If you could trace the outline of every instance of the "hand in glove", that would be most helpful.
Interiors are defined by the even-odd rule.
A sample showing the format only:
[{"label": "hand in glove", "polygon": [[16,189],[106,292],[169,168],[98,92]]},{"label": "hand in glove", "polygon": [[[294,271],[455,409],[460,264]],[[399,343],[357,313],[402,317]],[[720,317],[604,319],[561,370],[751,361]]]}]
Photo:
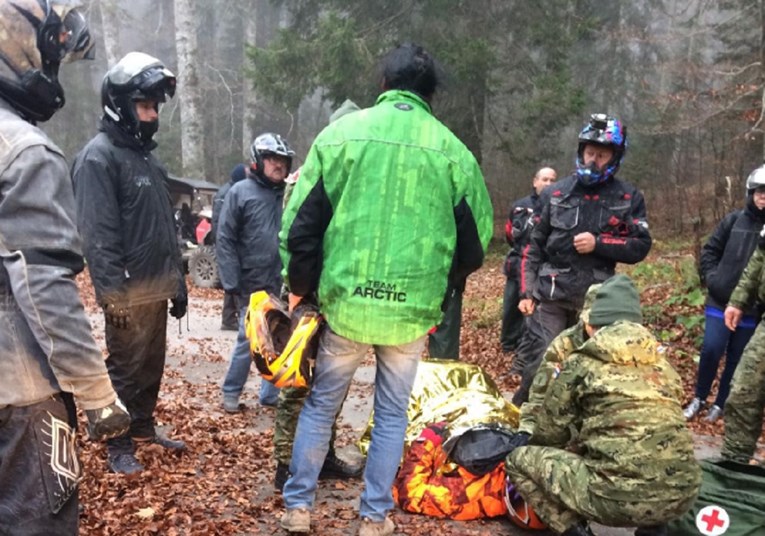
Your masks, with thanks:
[{"label": "hand in glove", "polygon": [[119,300],[112,301],[106,301],[103,305],[105,316],[105,321],[109,324],[120,329],[125,329],[129,327],[131,321],[130,312],[130,308],[126,301]]},{"label": "hand in glove", "polygon": [[124,435],[128,430],[130,426],[131,420],[129,413],[118,397],[115,402],[103,408],[94,410],[84,410],[88,421],[87,429],[88,435],[92,440],[102,440]]},{"label": "hand in glove", "polygon": [[179,319],[183,318],[186,314],[187,310],[188,300],[186,296],[178,297],[171,300],[172,305],[168,313],[175,318]]}]

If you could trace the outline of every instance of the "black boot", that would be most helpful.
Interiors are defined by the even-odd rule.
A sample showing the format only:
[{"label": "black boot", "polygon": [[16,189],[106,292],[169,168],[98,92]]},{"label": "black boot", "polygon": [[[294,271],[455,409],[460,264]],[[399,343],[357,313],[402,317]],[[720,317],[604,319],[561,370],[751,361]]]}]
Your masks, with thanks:
[{"label": "black boot", "polygon": [[156,434],[152,437],[146,438],[133,438],[136,443],[141,444],[156,444],[166,449],[171,450],[182,451],[186,450],[186,445],[184,441],[178,440],[173,440]]},{"label": "black boot", "polygon": [[121,436],[107,440],[107,462],[110,470],[115,473],[129,475],[144,471],[144,466],[135,458],[135,447],[133,442],[129,436]]},{"label": "black boot", "polygon": [[117,473],[128,475],[134,474],[143,471],[144,467],[137,459],[133,453],[117,453],[115,454],[109,453],[108,458],[108,464],[111,471]]},{"label": "black boot", "polygon": [[584,522],[580,522],[568,528],[561,536],[594,536],[594,534],[589,527],[588,523]]},{"label": "black boot", "polygon": [[668,536],[669,534],[667,525],[655,525],[657,526],[641,527],[637,528],[634,533],[635,536]]},{"label": "black boot", "polygon": [[274,481],[274,488],[276,492],[282,493],[285,484],[291,475],[289,471],[289,465],[278,462],[275,474]]},{"label": "black boot", "polygon": [[334,451],[330,449],[325,460],[319,476],[319,480],[336,479],[345,479],[360,478],[363,473],[363,465],[353,465],[338,457]]}]

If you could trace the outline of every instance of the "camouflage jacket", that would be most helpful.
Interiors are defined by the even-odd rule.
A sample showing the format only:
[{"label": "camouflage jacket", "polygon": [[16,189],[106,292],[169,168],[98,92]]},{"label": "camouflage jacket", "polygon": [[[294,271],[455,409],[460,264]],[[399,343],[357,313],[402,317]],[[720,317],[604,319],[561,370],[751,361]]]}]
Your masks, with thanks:
[{"label": "camouflage jacket", "polygon": [[765,304],[765,249],[759,247],[756,248],[743,272],[739,281],[730,298],[729,304],[743,310],[754,303]]},{"label": "camouflage jacket", "polygon": [[560,376],[549,386],[531,443],[560,447],[568,447],[582,454],[585,463],[596,475],[589,490],[597,495],[615,500],[633,500],[666,501],[685,497],[696,492],[700,484],[700,470],[694,456],[692,439],[682,415],[680,401],[682,390],[680,379],[672,367],[658,352],[658,343],[646,327],[630,322],[619,322],[601,329],[562,363]]},{"label": "camouflage jacket", "polygon": [[586,339],[583,322],[581,321],[557,335],[546,350],[531,387],[528,400],[522,407],[521,418],[518,431],[533,435],[536,426],[538,413],[543,404],[551,381],[559,375],[560,365],[572,352],[583,344]]}]

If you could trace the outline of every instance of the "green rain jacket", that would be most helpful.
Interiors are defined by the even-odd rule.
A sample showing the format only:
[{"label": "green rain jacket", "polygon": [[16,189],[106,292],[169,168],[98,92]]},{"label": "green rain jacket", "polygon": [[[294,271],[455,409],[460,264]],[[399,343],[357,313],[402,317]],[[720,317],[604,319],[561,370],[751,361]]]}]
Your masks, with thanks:
[{"label": "green rain jacket", "polygon": [[331,329],[345,338],[368,344],[391,345],[407,343],[425,334],[428,329],[440,322],[448,277],[456,284],[480,267],[492,232],[493,212],[480,168],[469,150],[433,115],[427,102],[409,91],[391,90],[380,95],[375,106],[349,115],[330,124],[317,137],[301,170],[301,177],[284,212],[280,240],[285,279],[292,293],[304,297],[317,289],[321,309]]},{"label": "green rain jacket", "polygon": [[590,487],[591,493],[614,500],[641,500],[670,501],[695,494],[700,484],[700,468],[694,457],[692,438],[685,424],[680,403],[682,389],[679,377],[665,358],[658,353],[656,340],[647,329],[638,324],[622,321],[603,328],[576,350],[561,365],[560,375],[549,386],[531,441],[535,444],[558,447],[568,446],[581,454],[585,463],[597,477]]}]

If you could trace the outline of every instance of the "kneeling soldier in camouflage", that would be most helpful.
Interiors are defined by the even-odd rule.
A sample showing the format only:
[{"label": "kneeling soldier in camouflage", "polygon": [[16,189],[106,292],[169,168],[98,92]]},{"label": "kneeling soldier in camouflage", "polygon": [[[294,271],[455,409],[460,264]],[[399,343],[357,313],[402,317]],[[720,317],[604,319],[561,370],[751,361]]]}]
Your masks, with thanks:
[{"label": "kneeling soldier in camouflage", "polygon": [[585,328],[590,338],[575,350],[561,365],[560,374],[549,385],[529,446],[516,448],[507,458],[506,467],[509,478],[538,515],[554,531],[565,536],[591,536],[588,522],[593,521],[610,526],[641,526],[634,533],[638,536],[667,535],[664,524],[681,515],[692,505],[700,485],[700,469],[694,458],[692,439],[685,425],[680,403],[682,389],[679,377],[659,351],[656,339],[643,325],[638,293],[629,277],[618,275],[606,281],[597,292]]}]

